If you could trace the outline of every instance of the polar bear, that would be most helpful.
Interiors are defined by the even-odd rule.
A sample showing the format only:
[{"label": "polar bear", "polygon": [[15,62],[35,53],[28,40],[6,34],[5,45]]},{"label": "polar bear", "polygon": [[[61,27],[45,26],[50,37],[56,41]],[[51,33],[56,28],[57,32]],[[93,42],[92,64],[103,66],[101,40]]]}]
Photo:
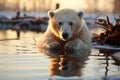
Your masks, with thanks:
[{"label": "polar bear", "polygon": [[78,12],[72,9],[68,9],[68,8],[66,9],[59,9],[54,11],[50,10],[48,13],[49,21],[48,26],[46,31],[40,39],[37,44],[38,47],[42,47],[52,49],[60,49],[64,48],[66,50],[70,50],[87,49],[91,49],[91,36],[89,30],[86,25],[84,18],[83,20],[83,15],[84,15],[83,11],[80,11]]}]

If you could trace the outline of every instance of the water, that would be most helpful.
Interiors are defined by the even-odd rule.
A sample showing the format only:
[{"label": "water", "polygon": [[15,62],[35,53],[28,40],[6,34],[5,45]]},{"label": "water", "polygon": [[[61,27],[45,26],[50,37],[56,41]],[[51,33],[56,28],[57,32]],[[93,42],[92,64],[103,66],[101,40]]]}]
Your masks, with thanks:
[{"label": "water", "polygon": [[111,54],[114,52],[109,51],[94,49],[93,48],[91,52],[89,51],[84,50],[76,51],[53,51],[42,49],[40,49],[36,48],[34,39],[37,39],[40,35],[41,37],[41,33],[29,32],[23,33],[25,32],[21,32],[21,35],[20,40],[17,40],[16,37],[16,32],[14,31],[8,30],[6,31],[0,31],[0,80],[120,80],[120,71],[119,64],[116,64],[116,61],[113,60],[111,56]]}]

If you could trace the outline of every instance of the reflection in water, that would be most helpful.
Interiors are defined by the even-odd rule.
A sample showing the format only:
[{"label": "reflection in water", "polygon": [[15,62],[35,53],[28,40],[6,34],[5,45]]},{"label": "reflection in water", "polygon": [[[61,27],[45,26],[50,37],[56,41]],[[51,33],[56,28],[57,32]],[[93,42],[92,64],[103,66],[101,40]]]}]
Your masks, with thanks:
[{"label": "reflection in water", "polygon": [[6,30],[5,32],[0,30],[0,54],[7,54],[5,55],[14,54],[22,54],[20,53],[25,54],[29,53],[28,54],[30,53],[31,54],[36,54],[37,52],[35,45],[35,43],[33,39],[34,37],[38,36],[38,33],[32,32],[29,31],[25,33],[26,32],[21,32],[21,36],[19,40],[16,38],[16,32],[11,30]]},{"label": "reflection in water", "polygon": [[[120,80],[120,61],[117,61],[112,58],[112,54],[116,54],[114,53],[117,51],[109,50],[92,49],[91,53],[90,51],[81,50],[79,51],[66,51],[62,50],[58,51],[50,50],[40,49],[40,52],[44,53],[45,55],[38,53],[37,47],[35,47],[35,43],[33,39],[34,38],[36,39],[43,34],[40,33],[40,34],[33,32],[25,32],[27,33],[21,32],[20,40],[3,40],[4,39],[9,39],[16,38],[16,32],[14,31],[9,30],[7,31],[0,31],[0,40],[2,40],[4,41],[0,41],[0,80]],[[74,76],[72,77],[67,77],[68,76]],[[62,77],[63,76],[64,76],[66,77]],[[49,72],[49,76],[48,74]]]},{"label": "reflection in water", "polygon": [[43,52],[41,53],[45,53],[45,55],[49,56],[50,61],[49,66],[49,75],[52,76],[56,75],[61,76],[68,76],[66,77],[71,76],[79,76],[83,75],[82,71],[81,70],[84,66],[86,60],[88,60],[88,56],[90,55],[90,51],[85,50],[71,51],[62,51],[64,50],[60,51],[48,50],[44,49],[40,49],[40,53]]},{"label": "reflection in water", "polygon": [[14,38],[13,39],[17,37],[16,34],[16,32],[11,30],[0,30],[0,33],[1,37],[0,35],[0,40],[10,39]]},{"label": "reflection in water", "polygon": [[[112,60],[110,59],[111,57],[111,56],[117,52],[119,51],[115,50],[111,50],[103,49],[99,49],[99,56],[102,54],[105,58],[106,62],[105,65],[106,63],[105,72],[105,77],[109,76],[108,75],[108,74],[109,68],[108,70],[109,64],[109,60]],[[118,66],[118,72],[119,70],[119,66],[120,64],[119,63],[120,61],[113,60],[115,61],[113,64]]]},{"label": "reflection in water", "polygon": [[1,39],[0,41],[11,40],[19,40],[19,38],[12,38],[8,39]]}]

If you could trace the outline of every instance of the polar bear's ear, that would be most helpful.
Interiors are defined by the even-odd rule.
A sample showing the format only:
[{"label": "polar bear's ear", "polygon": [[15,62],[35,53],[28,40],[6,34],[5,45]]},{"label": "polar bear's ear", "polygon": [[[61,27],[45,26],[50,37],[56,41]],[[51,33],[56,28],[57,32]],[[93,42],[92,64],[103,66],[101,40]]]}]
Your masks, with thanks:
[{"label": "polar bear's ear", "polygon": [[48,10],[48,15],[51,19],[53,17],[55,13],[53,13],[55,12],[51,10],[49,12]]},{"label": "polar bear's ear", "polygon": [[79,11],[78,14],[79,17],[82,18],[84,14],[84,11]]}]

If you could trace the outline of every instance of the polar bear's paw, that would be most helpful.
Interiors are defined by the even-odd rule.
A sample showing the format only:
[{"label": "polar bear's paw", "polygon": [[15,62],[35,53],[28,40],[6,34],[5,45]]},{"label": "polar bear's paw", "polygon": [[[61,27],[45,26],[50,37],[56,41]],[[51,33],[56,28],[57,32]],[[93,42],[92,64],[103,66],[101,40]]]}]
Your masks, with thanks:
[{"label": "polar bear's paw", "polygon": [[60,43],[56,41],[48,39],[43,42],[45,43],[43,43],[45,48],[52,49],[59,49],[60,45]]},{"label": "polar bear's paw", "polygon": [[70,41],[65,44],[65,50],[77,50],[81,49],[80,45],[81,47],[81,40],[77,39],[74,40]]},{"label": "polar bear's paw", "polygon": [[47,43],[47,47],[50,49],[59,49],[60,45],[58,42],[52,42],[48,44]]}]

